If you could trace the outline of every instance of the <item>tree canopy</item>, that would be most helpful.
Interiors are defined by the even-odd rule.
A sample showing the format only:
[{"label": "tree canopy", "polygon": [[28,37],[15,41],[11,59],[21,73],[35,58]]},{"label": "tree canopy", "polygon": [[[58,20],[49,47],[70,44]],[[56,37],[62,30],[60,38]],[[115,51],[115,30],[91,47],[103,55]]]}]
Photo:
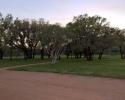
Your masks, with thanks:
[{"label": "tree canopy", "polygon": [[9,14],[4,17],[0,13],[0,59],[3,59],[4,52],[4,48],[6,47],[10,49],[10,56],[12,56],[13,49],[18,49],[24,53],[24,58],[27,59],[33,59],[35,56],[36,50],[37,48],[41,50],[46,52],[46,55],[49,55],[52,60],[53,63],[56,63],[62,53],[67,55],[68,58],[70,55],[74,55],[76,59],[77,58],[84,56],[87,60],[93,60],[94,55],[98,54],[98,58],[101,59],[103,54],[105,50],[115,47],[119,48],[120,53],[122,59],[125,59],[125,30],[122,30],[118,28],[111,27],[107,19],[100,16],[94,15],[96,16],[90,16],[87,14],[81,15],[74,17],[72,21],[70,22],[64,27],[58,24],[51,24],[43,19],[35,20],[25,20],[17,18],[15,20],[11,14]]}]

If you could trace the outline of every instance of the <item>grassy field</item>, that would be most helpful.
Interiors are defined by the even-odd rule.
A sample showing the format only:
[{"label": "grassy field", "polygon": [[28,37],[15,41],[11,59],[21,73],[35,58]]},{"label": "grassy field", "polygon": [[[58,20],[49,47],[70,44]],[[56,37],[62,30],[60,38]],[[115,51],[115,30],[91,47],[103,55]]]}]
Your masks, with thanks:
[{"label": "grassy field", "polygon": [[14,59],[12,60],[8,59],[0,60],[0,68],[6,67],[10,67],[22,65],[31,64],[40,63],[49,61],[47,59],[43,60],[39,59],[33,59],[35,60],[31,59],[29,60],[25,60],[22,58],[23,59],[19,58],[18,59]]},{"label": "grassy field", "polygon": [[107,77],[114,78],[125,79],[125,60],[120,59],[120,56],[106,56],[100,61],[97,59],[92,60],[94,61],[87,61],[83,59],[68,59],[64,58],[59,62],[56,64],[37,65],[25,67],[15,68],[14,70],[20,71],[24,71],[41,72],[49,72],[65,74],[72,74],[81,75],[92,76]]}]

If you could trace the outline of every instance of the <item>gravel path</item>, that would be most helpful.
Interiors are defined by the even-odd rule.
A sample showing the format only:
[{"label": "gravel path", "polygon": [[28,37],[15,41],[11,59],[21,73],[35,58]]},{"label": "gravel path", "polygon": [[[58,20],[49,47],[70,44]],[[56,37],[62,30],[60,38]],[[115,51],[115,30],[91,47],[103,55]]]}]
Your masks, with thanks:
[{"label": "gravel path", "polygon": [[5,70],[1,70],[0,73],[0,100],[125,100],[125,80],[121,80],[105,78],[86,77],[82,76],[70,75],[65,75],[48,73],[28,72],[9,71]]}]

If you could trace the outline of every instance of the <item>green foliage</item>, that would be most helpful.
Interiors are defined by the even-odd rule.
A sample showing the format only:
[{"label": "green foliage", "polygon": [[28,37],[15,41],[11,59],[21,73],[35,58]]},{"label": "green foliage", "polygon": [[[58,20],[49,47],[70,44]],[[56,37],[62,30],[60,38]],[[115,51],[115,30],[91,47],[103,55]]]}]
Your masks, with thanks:
[{"label": "green foliage", "polygon": [[[121,30],[117,28],[111,28],[108,21],[107,23],[107,19],[100,16],[94,15],[96,16],[90,16],[87,14],[81,15],[74,17],[73,21],[68,23],[66,27],[62,27],[58,24],[50,24],[43,19],[35,20],[29,20],[27,19],[23,20],[16,18],[18,19],[13,19],[13,16],[10,14],[4,17],[0,13],[0,54],[1,58],[2,58],[4,50],[5,47],[10,48],[10,56],[12,56],[12,53],[13,49],[17,49],[17,48],[24,53],[24,58],[34,58],[36,48],[39,49],[45,48],[47,52],[51,56],[52,60],[54,58],[55,60],[58,59],[62,52],[66,46],[66,45],[71,44],[71,49],[70,51],[75,54],[84,52],[84,56],[85,55],[91,59],[92,59],[93,54],[98,53],[100,57],[98,58],[101,58],[104,51],[115,46],[120,48],[121,58],[125,58],[125,30]],[[86,51],[86,55],[85,53],[84,51]]]}]

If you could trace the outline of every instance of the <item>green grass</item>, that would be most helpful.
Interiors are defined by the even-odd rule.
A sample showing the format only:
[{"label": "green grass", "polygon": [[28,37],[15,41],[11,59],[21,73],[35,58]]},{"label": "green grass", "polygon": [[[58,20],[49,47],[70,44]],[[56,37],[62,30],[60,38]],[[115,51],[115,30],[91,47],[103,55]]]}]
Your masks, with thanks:
[{"label": "green grass", "polygon": [[56,64],[37,65],[25,67],[15,68],[14,70],[20,71],[24,71],[41,72],[49,72],[65,74],[74,74],[79,75],[94,76],[105,77],[116,78],[125,79],[125,60],[120,59],[120,56],[104,56],[104,58],[100,61],[97,59],[92,60],[94,61],[87,61],[83,59],[68,59],[64,58],[59,62]]},{"label": "green grass", "polygon": [[47,59],[43,60],[39,59],[33,59],[35,60],[31,59],[29,60],[25,60],[23,59],[20,58],[16,59],[11,59],[13,60],[8,59],[0,60],[0,68],[6,67],[10,67],[22,65],[31,64],[40,63],[49,61]]}]

